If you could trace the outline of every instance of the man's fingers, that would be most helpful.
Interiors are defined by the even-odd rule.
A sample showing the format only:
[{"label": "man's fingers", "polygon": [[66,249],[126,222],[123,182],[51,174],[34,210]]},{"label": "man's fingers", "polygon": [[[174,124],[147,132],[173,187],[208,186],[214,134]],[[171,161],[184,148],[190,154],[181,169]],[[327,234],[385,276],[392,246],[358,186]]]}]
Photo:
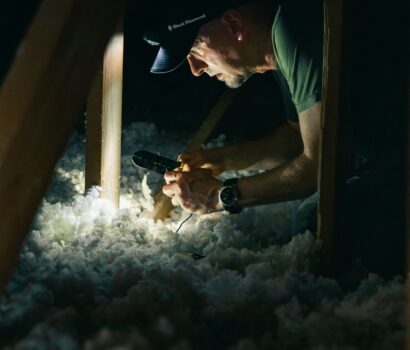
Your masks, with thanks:
[{"label": "man's fingers", "polygon": [[223,172],[223,170],[220,165],[215,161],[213,155],[212,157],[213,151],[211,150],[198,150],[200,151],[195,151],[187,153],[180,155],[180,159],[183,164],[183,171],[192,171],[199,168],[212,170],[212,174],[216,176]]},{"label": "man's fingers", "polygon": [[179,159],[182,163],[183,165],[182,170],[186,172],[189,171],[191,171],[193,169],[190,158],[183,154],[181,155],[180,155]]},{"label": "man's fingers", "polygon": [[172,205],[175,206],[179,206],[180,204],[178,198],[179,197],[175,197],[175,196],[171,198]]},{"label": "man's fingers", "polygon": [[169,184],[173,182],[178,181],[181,177],[181,172],[179,171],[169,171],[164,174],[164,178],[167,184]]},{"label": "man's fingers", "polygon": [[165,185],[162,187],[162,191],[166,196],[171,197],[175,196],[174,195],[174,194],[173,190],[169,187],[171,185]]},{"label": "man's fingers", "polygon": [[184,153],[180,155],[180,159],[184,165],[184,171],[189,171],[195,168],[198,168],[202,166],[203,162],[203,157],[202,157],[200,152],[196,151],[185,153]]},{"label": "man's fingers", "polygon": [[176,183],[174,182],[163,186],[162,190],[164,194],[168,196],[168,197],[172,197],[181,193],[181,189],[179,185]]},{"label": "man's fingers", "polygon": [[180,204],[183,208],[184,207],[185,201],[182,196],[182,192],[180,187],[175,182],[168,185],[164,185],[162,189],[163,193],[172,199],[171,200],[171,201],[174,206],[179,206]]},{"label": "man's fingers", "polygon": [[183,165],[182,171],[187,172],[191,171],[193,169],[189,163],[185,163],[183,162],[182,161]]}]

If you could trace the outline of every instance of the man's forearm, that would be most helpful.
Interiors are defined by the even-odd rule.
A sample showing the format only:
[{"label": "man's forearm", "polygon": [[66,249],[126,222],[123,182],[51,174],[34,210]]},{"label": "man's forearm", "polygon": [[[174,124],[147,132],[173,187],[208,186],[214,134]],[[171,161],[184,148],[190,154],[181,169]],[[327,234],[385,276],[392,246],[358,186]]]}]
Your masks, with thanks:
[{"label": "man's forearm", "polygon": [[260,139],[246,142],[235,145],[225,147],[220,149],[221,155],[221,159],[224,159],[223,170],[230,170],[257,169],[271,169],[297,156],[303,150],[303,144],[299,133],[287,124],[280,126],[271,134]]},{"label": "man's forearm", "polygon": [[[292,143],[286,135],[286,131],[291,131],[284,126],[285,132],[279,132],[280,137],[275,137],[256,144],[249,143],[245,144],[244,149],[223,148],[200,151],[193,155],[197,158],[196,162],[189,158],[190,154],[180,156],[185,158],[185,167],[190,160],[190,170],[168,172],[165,176],[167,184],[163,189],[164,193],[171,197],[174,204],[178,204],[190,212],[207,213],[221,209],[225,205],[219,196],[223,185],[222,181],[216,179],[214,175],[224,170],[248,166],[256,160],[261,160],[265,157],[271,156],[273,150],[279,151],[276,146],[283,143],[288,145]],[[319,147],[321,103],[317,102],[307,109],[299,113],[299,127],[301,139],[303,143],[303,149],[291,159],[264,173],[239,179],[237,183],[239,194],[238,205],[244,207],[295,199],[308,195],[316,190],[319,158]],[[300,147],[287,148],[283,158],[288,158],[291,154],[296,153]],[[232,152],[231,163],[223,164],[220,160],[222,155],[229,156],[229,152]],[[197,169],[201,166],[206,169]],[[291,133],[287,135],[295,135]]]},{"label": "man's forearm", "polygon": [[315,191],[317,187],[317,170],[318,166],[316,160],[310,159],[304,154],[302,154],[294,159],[281,165],[276,168],[257,175],[239,179],[238,186],[241,198],[238,204],[244,207],[277,202],[291,200],[303,197]]},{"label": "man's forearm", "polygon": [[246,178],[240,179],[238,185],[241,196],[239,205],[246,206],[290,200],[305,196],[315,191],[317,187],[317,179],[319,159],[319,140],[320,128],[321,102],[317,102],[309,108],[299,114],[300,129],[304,146],[302,153],[293,159],[284,163],[277,167],[262,174]]}]

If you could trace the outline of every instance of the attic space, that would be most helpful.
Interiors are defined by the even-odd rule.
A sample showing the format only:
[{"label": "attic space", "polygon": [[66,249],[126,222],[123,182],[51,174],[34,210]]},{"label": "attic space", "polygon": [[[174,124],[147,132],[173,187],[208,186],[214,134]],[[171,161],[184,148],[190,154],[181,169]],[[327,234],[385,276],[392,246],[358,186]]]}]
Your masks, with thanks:
[{"label": "attic space", "polygon": [[[404,348],[406,329],[406,215],[405,204],[409,183],[406,175],[409,83],[406,5],[393,2],[378,6],[371,0],[346,1],[343,61],[340,65],[347,69],[340,88],[342,116],[348,116],[336,154],[336,167],[343,175],[337,199],[337,236],[334,256],[338,269],[333,274],[325,273],[324,259],[326,240],[318,236],[317,213],[318,194],[281,202],[246,207],[239,215],[220,211],[205,215],[191,214],[175,206],[166,219],[154,220],[155,196],[164,184],[163,175],[135,166],[131,160],[135,151],[144,150],[175,160],[185,150],[206,119],[228,94],[232,94],[219,122],[200,146],[208,149],[252,141],[267,136],[286,123],[286,110],[277,81],[271,72],[253,75],[242,87],[233,90],[205,74],[195,78],[186,62],[173,73],[152,75],[149,71],[158,50],[142,40],[141,15],[148,9],[142,1],[128,1],[125,6],[124,31],[124,59],[120,169],[119,206],[101,195],[102,189],[97,186],[86,187],[87,93],[81,98],[67,86],[67,93],[80,106],[59,152],[34,217],[22,212],[16,197],[35,192],[42,177],[35,171],[46,163],[27,164],[25,172],[34,174],[23,188],[8,188],[5,213],[20,213],[13,225],[30,222],[13,269],[0,299],[0,348],[7,350],[49,349],[68,350],[82,349],[257,350],[283,349],[290,350],[394,350]],[[21,45],[41,5],[51,0],[32,0],[0,6],[1,19],[9,29],[1,32],[3,47],[1,60],[0,119],[12,119],[13,115],[5,115],[1,104],[5,82],[15,60],[25,48]],[[221,180],[259,175],[261,170],[248,169],[239,171],[230,170],[217,177]],[[72,2],[84,18],[98,1],[86,0],[83,13],[78,0],[64,0],[64,6]],[[52,132],[37,142],[40,152],[58,137]],[[64,117],[63,113],[49,117],[55,131]],[[84,37],[99,40],[91,27],[85,25]],[[13,256],[0,256],[1,274]],[[0,245],[11,237],[2,231]],[[57,92],[59,78],[52,76],[53,83]],[[33,134],[42,128],[33,122]],[[0,131],[6,137],[13,127]],[[18,153],[24,147],[15,144]],[[321,176],[334,173],[323,171]]]}]

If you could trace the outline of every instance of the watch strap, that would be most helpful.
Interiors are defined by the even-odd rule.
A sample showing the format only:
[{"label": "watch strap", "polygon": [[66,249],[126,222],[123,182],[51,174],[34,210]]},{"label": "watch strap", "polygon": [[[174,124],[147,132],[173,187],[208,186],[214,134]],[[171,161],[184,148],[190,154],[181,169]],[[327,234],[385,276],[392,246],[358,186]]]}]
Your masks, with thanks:
[{"label": "watch strap", "polygon": [[238,178],[232,178],[228,179],[223,182],[223,186],[225,187],[226,186],[235,186],[235,187],[237,186]]},{"label": "watch strap", "polygon": [[[233,187],[237,190],[236,191],[239,199],[239,191],[237,187],[238,178],[231,178],[226,180],[223,183],[223,187]],[[224,210],[228,211],[231,214],[237,214],[239,213],[244,209],[241,207],[236,204],[235,204],[231,206],[224,206]]]}]

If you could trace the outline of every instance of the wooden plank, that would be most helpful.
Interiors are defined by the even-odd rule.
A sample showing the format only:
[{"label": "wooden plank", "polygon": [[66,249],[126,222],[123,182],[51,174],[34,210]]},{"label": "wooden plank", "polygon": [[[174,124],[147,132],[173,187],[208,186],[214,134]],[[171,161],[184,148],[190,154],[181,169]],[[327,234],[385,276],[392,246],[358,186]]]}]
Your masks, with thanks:
[{"label": "wooden plank", "polygon": [[103,66],[102,71],[98,72],[95,79],[88,99],[87,110],[86,145],[86,190],[93,186],[100,186],[102,189],[101,196],[112,201],[117,208],[119,204],[120,182],[121,150],[121,132],[122,110],[123,64],[124,42],[123,33],[118,33],[112,37],[104,55]]},{"label": "wooden plank", "polygon": [[[212,109],[186,148],[185,152],[193,151],[200,148],[203,143],[209,138],[221,119],[223,115],[230,105],[236,94],[235,90],[227,89],[222,95],[217,103]],[[162,186],[155,196],[155,206],[153,216],[154,220],[162,220],[168,217],[173,207],[171,199],[162,193]]]},{"label": "wooden plank", "polygon": [[346,52],[346,42],[349,32],[344,22],[346,15],[346,8],[347,0],[325,0],[324,75],[321,128],[319,181],[318,232],[318,238],[323,241],[322,254],[322,272],[326,275],[335,275],[339,269],[337,265],[337,247],[340,236],[338,230],[340,226],[340,219],[344,183],[348,170],[349,148],[346,143],[348,123],[349,118],[346,112],[347,98],[347,68],[349,64]]},{"label": "wooden plank", "polygon": [[3,83],[0,94],[0,209],[2,216],[0,223],[1,240],[0,249],[0,293],[1,293],[15,265],[23,241],[27,234],[33,217],[50,180],[55,164],[65,145],[84,103],[97,69],[99,60],[122,14],[124,3],[120,0],[109,0],[102,2],[98,0],[44,0],[17,53],[8,74]]}]

